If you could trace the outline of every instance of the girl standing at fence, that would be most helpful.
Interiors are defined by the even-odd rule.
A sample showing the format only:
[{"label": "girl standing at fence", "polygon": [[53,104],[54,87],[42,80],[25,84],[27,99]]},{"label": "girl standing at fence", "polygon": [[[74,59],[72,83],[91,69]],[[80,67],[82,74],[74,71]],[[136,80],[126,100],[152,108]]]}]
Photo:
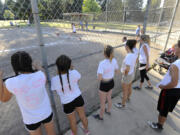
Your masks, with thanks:
[{"label": "girl standing at fence", "polygon": [[[108,46],[105,47],[104,52],[105,60],[101,61],[99,64],[99,66],[97,72],[98,79],[100,82],[99,94],[100,100],[100,113],[96,115],[94,115],[94,118],[99,120],[103,120],[103,118],[104,112],[105,112],[110,115],[111,114],[112,102],[111,98],[112,92],[113,87],[114,89],[114,74],[119,71],[118,68],[117,60],[114,57],[113,47],[108,45]],[[105,104],[107,98],[108,104],[108,108],[109,109],[105,110]]]},{"label": "girl standing at fence", "polygon": [[123,61],[121,69],[122,75],[122,82],[123,94],[122,103],[117,103],[114,105],[118,108],[124,108],[127,100],[130,100],[130,98],[132,91],[132,82],[134,78],[134,74],[137,57],[137,54],[133,52],[134,48],[135,44],[136,46],[137,41],[135,40],[128,40],[125,47],[127,52],[127,54],[124,60]]},{"label": "girl standing at fence", "polygon": [[18,104],[23,118],[23,122],[25,123],[25,127],[30,134],[31,135],[42,135],[41,128],[39,126],[44,125],[47,134],[50,135],[55,135],[53,120],[52,121],[53,115],[48,95],[46,91],[46,78],[45,74],[41,71],[43,69],[39,66],[35,66],[36,70],[33,70],[32,64],[32,60],[29,54],[25,52],[20,51],[12,55],[11,59],[11,63],[14,70],[16,74],[16,76],[6,80],[4,84],[2,81],[2,70],[0,73],[0,87],[0,99],[2,102],[6,102],[10,100],[12,96],[12,94],[15,95]]},{"label": "girl standing at fence", "polygon": [[150,47],[150,37],[147,35],[142,35],[140,40],[141,46],[139,51],[140,55],[139,53],[139,57],[140,69],[139,67],[141,79],[140,86],[137,86],[133,88],[136,89],[140,90],[141,89],[144,82],[144,79],[146,79],[148,83],[148,86],[144,87],[147,89],[153,89],[153,87],[151,85],[149,77],[147,76],[147,72],[149,68],[149,63]]},{"label": "girl standing at fence", "polygon": [[56,63],[58,71],[58,75],[52,78],[51,83],[52,83],[51,90],[56,90],[57,92],[60,97],[61,103],[63,104],[63,108],[64,112],[67,116],[70,122],[71,129],[72,131],[72,135],[77,135],[77,129],[75,112],[77,112],[81,120],[83,125],[82,126],[83,130],[85,133],[87,135],[89,134],[88,127],[88,122],[87,118],[85,114],[84,107],[84,101],[82,95],[81,97],[81,92],[78,84],[81,77],[80,73],[76,70],[74,70],[72,69],[71,60],[70,58],[64,55],[61,55],[56,61]]}]

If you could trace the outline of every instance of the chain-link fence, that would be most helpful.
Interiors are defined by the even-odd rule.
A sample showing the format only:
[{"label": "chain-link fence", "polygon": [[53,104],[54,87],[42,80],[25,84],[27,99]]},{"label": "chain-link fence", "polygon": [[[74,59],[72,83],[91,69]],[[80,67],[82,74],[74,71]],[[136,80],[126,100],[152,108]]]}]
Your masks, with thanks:
[{"label": "chain-link fence", "polygon": [[[33,60],[43,61],[42,62],[46,68],[47,61],[49,78],[50,78],[56,74],[56,68],[54,64],[57,57],[62,54],[66,54],[72,58],[74,67],[82,74],[82,80],[80,83],[80,87],[83,93],[84,98],[86,102],[86,111],[88,115],[99,106],[98,93],[98,84],[96,80],[96,72],[99,61],[103,59],[103,55],[102,51],[105,45],[109,44],[116,48],[115,51],[115,56],[118,60],[119,66],[120,66],[125,55],[125,51],[123,47],[119,46],[122,42],[122,37],[135,38],[135,36],[137,25],[143,25],[146,11],[146,5],[143,0],[91,0],[1,0],[0,3],[0,52],[1,58],[0,69],[4,71],[4,78],[13,76],[14,74],[10,64],[10,56],[15,52],[21,50],[25,50],[32,56]],[[147,32],[152,38],[152,42],[151,46],[155,48],[152,52],[151,64],[153,62],[159,52],[164,48],[169,31],[170,22],[172,19],[176,4],[176,0],[156,0],[156,4],[153,1],[149,10],[147,28]],[[0,130],[0,134],[9,135],[23,135],[28,134],[24,128],[20,112],[13,96],[13,99],[7,103],[1,103],[0,108],[1,117],[0,122],[1,126]],[[53,105],[55,100],[55,108],[57,113],[55,118],[60,126],[61,131],[65,131],[69,127],[67,119],[63,112],[58,96],[49,92]],[[179,25],[178,19],[179,19],[180,8],[178,6],[175,19],[173,25],[168,44],[168,48],[180,38]],[[119,75],[116,79],[116,86],[113,95],[119,93],[121,88],[120,83],[120,79]],[[39,14],[35,7],[32,8],[31,3],[32,1],[37,3]],[[43,60],[44,56],[47,56],[47,60]],[[42,55],[43,48],[46,53]],[[39,15],[40,20],[38,23],[38,18]],[[39,22],[41,26],[37,27]]]}]

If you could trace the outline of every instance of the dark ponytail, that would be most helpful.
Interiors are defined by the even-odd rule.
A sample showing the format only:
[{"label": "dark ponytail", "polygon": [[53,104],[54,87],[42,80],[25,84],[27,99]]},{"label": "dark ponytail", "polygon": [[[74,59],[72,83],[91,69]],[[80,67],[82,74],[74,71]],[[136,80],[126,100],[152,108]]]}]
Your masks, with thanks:
[{"label": "dark ponytail", "polygon": [[69,76],[69,71],[67,71],[67,78],[69,86],[70,90],[71,88]]},{"label": "dark ponytail", "polygon": [[63,82],[61,74],[62,76],[62,73],[67,73],[67,78],[70,90],[71,90],[70,80],[69,75],[69,71],[71,67],[71,60],[68,56],[64,55],[61,55],[61,56],[57,58],[56,63],[59,74],[61,86],[62,86],[62,90],[64,93]]},{"label": "dark ponytail", "polygon": [[16,75],[17,75],[21,72],[23,72],[32,73],[36,71],[34,69],[33,71],[32,64],[32,59],[31,57],[27,52],[23,51],[19,51],[15,53],[11,56],[11,64]]},{"label": "dark ponytail", "polygon": [[110,59],[112,52],[113,54],[113,47],[109,45],[105,47],[104,51],[104,55],[111,60],[113,59],[111,57]]},{"label": "dark ponytail", "polygon": [[64,92],[63,83],[61,73],[59,73],[60,83],[61,83],[63,94]]},{"label": "dark ponytail", "polygon": [[127,39],[126,46],[128,46],[131,51],[133,52],[133,48],[136,46],[137,41],[135,40],[128,40]]}]

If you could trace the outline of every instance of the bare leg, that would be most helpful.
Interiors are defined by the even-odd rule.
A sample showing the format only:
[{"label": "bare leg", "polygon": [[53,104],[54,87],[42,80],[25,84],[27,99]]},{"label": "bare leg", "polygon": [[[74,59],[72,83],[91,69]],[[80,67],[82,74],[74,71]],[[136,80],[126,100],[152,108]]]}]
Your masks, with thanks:
[{"label": "bare leg", "polygon": [[82,122],[84,129],[88,130],[88,121],[86,116],[85,113],[84,107],[77,107],[76,110],[77,111],[80,118]]},{"label": "bare leg", "polygon": [[70,123],[71,131],[72,131],[74,135],[77,135],[77,128],[76,121],[75,112],[72,113],[67,115],[68,118]]},{"label": "bare leg", "polygon": [[47,135],[55,135],[56,134],[55,131],[53,119],[51,122],[44,124],[44,125]]},{"label": "bare leg", "polygon": [[106,92],[99,91],[100,103],[100,116],[102,119],[105,111],[105,105],[107,94]]},{"label": "bare leg", "polygon": [[108,110],[106,111],[111,112],[112,104],[112,97],[111,99],[112,95],[112,90],[110,90],[107,94],[108,107]]},{"label": "bare leg", "polygon": [[140,84],[140,88],[142,88],[143,83],[141,81]]},{"label": "bare leg", "polygon": [[33,131],[29,131],[30,135],[42,135],[41,128],[39,126],[39,128]]},{"label": "bare leg", "polygon": [[147,81],[149,86],[151,86],[151,83],[149,79],[148,81]]},{"label": "bare leg", "polygon": [[163,126],[167,118],[159,115],[158,119],[158,123],[162,125]]},{"label": "bare leg", "polygon": [[125,105],[127,98],[128,94],[127,96],[128,92],[128,85],[124,83],[122,83],[123,93],[122,105],[125,106]]},{"label": "bare leg", "polygon": [[130,83],[128,89],[128,95],[127,99],[129,100],[132,93],[132,83]]}]

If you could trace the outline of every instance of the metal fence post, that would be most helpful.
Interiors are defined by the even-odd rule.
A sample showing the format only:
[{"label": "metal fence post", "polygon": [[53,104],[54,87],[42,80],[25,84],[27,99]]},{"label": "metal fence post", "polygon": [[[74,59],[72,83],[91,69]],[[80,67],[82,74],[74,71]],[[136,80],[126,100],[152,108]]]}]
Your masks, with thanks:
[{"label": "metal fence post", "polygon": [[60,126],[57,114],[57,112],[55,104],[55,100],[54,100],[52,91],[50,89],[50,76],[49,74],[47,60],[46,51],[44,47],[43,39],[42,34],[40,23],[39,14],[37,3],[37,0],[31,0],[32,11],[34,19],[34,21],[36,28],[38,40],[38,44],[39,42],[42,58],[43,66],[45,67],[45,71],[47,76],[48,86],[48,92],[50,96],[51,104],[54,114],[56,118],[55,120],[58,134],[61,135],[63,134],[60,131]]},{"label": "metal fence post", "polygon": [[146,30],[148,18],[149,11],[151,3],[151,0],[148,0],[147,4],[146,9],[144,20],[143,29],[144,35],[146,32]]},{"label": "metal fence post", "polygon": [[160,15],[157,27],[158,27],[156,32],[155,41],[154,42],[156,43],[157,38],[159,30],[159,28],[161,21],[164,9],[165,0],[164,2],[160,12]]},{"label": "metal fence post", "polygon": [[106,0],[106,28],[105,28],[107,32],[107,28],[108,18],[108,0]]},{"label": "metal fence post", "polygon": [[166,49],[168,44],[169,39],[171,32],[174,21],[176,14],[179,3],[180,0],[176,0],[176,5],[174,9],[172,18],[170,24],[168,32],[168,34],[165,45],[164,49],[164,53]]}]

